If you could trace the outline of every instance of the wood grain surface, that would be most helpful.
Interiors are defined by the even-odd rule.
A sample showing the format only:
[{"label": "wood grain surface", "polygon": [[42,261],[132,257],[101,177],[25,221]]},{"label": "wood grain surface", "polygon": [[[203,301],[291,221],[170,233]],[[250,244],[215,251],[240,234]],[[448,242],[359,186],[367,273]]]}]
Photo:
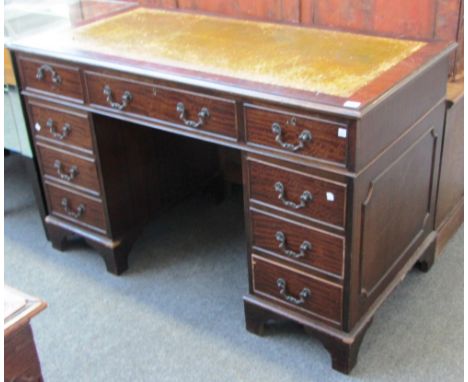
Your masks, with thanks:
[{"label": "wood grain surface", "polygon": [[[65,220],[85,227],[89,229],[94,230],[100,233],[104,233],[107,231],[106,216],[101,200],[87,196],[86,195],[58,185],[46,181],[45,186],[46,196],[48,201],[50,213]],[[64,208],[62,204],[63,199],[67,200],[70,211],[76,213],[81,204],[84,208],[83,213],[78,217],[70,216]]]},{"label": "wood grain surface", "polygon": [[[61,105],[51,104],[38,99],[29,99],[27,103],[28,113],[32,133],[36,140],[45,142],[56,145],[63,148],[75,150],[89,154],[93,154],[93,144],[91,131],[88,114],[84,112],[68,108]],[[61,139],[54,137],[47,125],[48,119],[52,120],[55,131],[60,134],[63,133],[63,129],[66,124],[70,125],[69,133],[65,138]]]},{"label": "wood grain surface", "polygon": [[233,138],[237,137],[236,113],[234,101],[185,91],[153,84],[150,82],[144,83],[129,79],[125,80],[121,77],[116,77],[90,72],[85,72],[85,81],[90,103],[105,107],[110,107],[103,92],[104,86],[109,86],[112,91],[114,101],[121,103],[124,92],[128,91],[133,95],[129,105],[121,111],[170,122],[179,125],[186,126],[180,117],[180,112],[177,111],[177,103],[183,103],[186,111],[185,118],[196,122],[200,121],[198,115],[203,108],[207,108],[209,116],[203,120],[203,124],[198,129],[223,135]]},{"label": "wood grain surface", "polygon": [[[250,215],[252,234],[252,247],[261,251],[267,251],[276,255],[281,259],[299,266],[304,266],[309,269],[324,271],[343,278],[344,274],[344,249],[345,243],[344,238],[315,228],[305,226],[296,222],[279,218],[258,210],[251,209]],[[300,246],[307,240],[311,245],[310,250],[305,251],[303,257],[297,258],[287,256],[279,246],[276,236],[277,232],[282,232],[285,237],[286,245],[285,249],[291,250],[296,253],[300,252]]]},{"label": "wood grain surface", "polygon": [[[71,187],[75,187],[96,196],[100,196],[100,186],[95,158],[75,155],[61,149],[38,142],[37,146],[39,162],[41,166],[45,178],[59,182]],[[69,181],[60,177],[59,170],[62,175],[69,176],[73,172],[75,174]],[[72,171],[72,167],[76,168],[76,171]],[[60,164],[57,169],[57,160]]]},{"label": "wood grain surface", "polygon": [[[299,310],[307,314],[312,314],[320,319],[333,322],[336,325],[342,322],[342,289],[338,286],[321,280],[317,278],[310,277],[302,273],[295,272],[293,268],[287,268],[273,262],[267,261],[255,255],[252,260],[254,287],[254,291],[264,296],[268,296],[287,305],[289,308]],[[282,278],[286,283],[286,293],[296,299],[304,288],[310,289],[310,295],[303,304],[298,305],[285,301],[285,297],[280,294],[280,289],[277,284],[278,278]]]},{"label": "wood grain surface", "polygon": [[[83,102],[83,94],[80,75],[78,67],[67,65],[51,60],[24,57],[19,60],[19,73],[22,80],[23,88],[43,92],[52,93],[79,102]],[[38,70],[46,64],[52,70],[44,70],[42,79],[37,78]],[[58,83],[54,83],[52,78],[54,73],[61,79]]]},{"label": "wood grain surface", "polygon": [[[322,221],[339,227],[343,227],[345,223],[346,199],[346,186],[304,173],[297,173],[287,168],[283,168],[273,165],[250,160],[248,163],[248,170],[250,174],[250,195],[252,203],[259,202],[294,215],[303,217],[318,221]],[[312,200],[306,204],[304,208],[296,209],[285,206],[282,201],[278,198],[279,194],[275,189],[275,184],[280,181],[284,186],[286,199],[299,205],[301,196],[305,191],[309,191],[312,195]],[[327,193],[333,194],[333,200],[327,200]]]},{"label": "wood grain surface", "polygon": [[295,145],[299,144],[299,136],[305,130],[309,131],[312,137],[310,141],[305,143],[303,148],[296,151],[294,154],[314,157],[337,163],[346,164],[347,160],[348,140],[348,124],[346,120],[335,120],[325,115],[305,115],[288,110],[267,108],[253,105],[245,105],[244,111],[246,130],[247,142],[254,144],[271,147],[286,152],[291,152],[281,147],[276,140],[277,134],[272,132],[272,127],[275,122],[281,127],[282,132],[281,137],[282,141]]}]

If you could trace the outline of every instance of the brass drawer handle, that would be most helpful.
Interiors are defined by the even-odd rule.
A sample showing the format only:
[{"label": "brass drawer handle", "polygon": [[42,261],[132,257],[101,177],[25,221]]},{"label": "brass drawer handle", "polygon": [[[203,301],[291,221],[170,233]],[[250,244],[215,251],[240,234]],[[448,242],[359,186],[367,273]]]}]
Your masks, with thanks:
[{"label": "brass drawer handle", "polygon": [[179,114],[179,119],[183,121],[185,125],[191,128],[195,128],[196,129],[202,127],[204,124],[206,119],[210,117],[209,111],[207,107],[202,107],[202,108],[198,114],[198,121],[193,121],[186,118],[186,111],[184,103],[180,102],[178,103],[177,104],[176,109]]},{"label": "brass drawer handle", "polygon": [[57,130],[54,125],[54,121],[50,117],[47,121],[46,125],[48,128],[51,135],[55,138],[60,140],[64,140],[69,134],[71,132],[71,128],[70,124],[66,123],[62,126],[61,133],[57,132]]},{"label": "brass drawer handle", "polygon": [[307,203],[313,200],[312,192],[305,190],[300,197],[300,203],[298,204],[294,202],[287,200],[285,196],[285,188],[282,182],[278,181],[279,182],[276,182],[274,186],[275,190],[278,194],[278,199],[282,201],[285,206],[295,209],[301,209],[305,207],[306,207]]},{"label": "brass drawer handle", "polygon": [[41,80],[45,79],[45,73],[46,71],[51,73],[51,77],[53,84],[57,85],[61,85],[62,80],[60,76],[53,68],[53,67],[47,64],[43,64],[43,65],[39,67],[36,73],[36,79]]},{"label": "brass drawer handle", "polygon": [[[275,141],[283,148],[287,150],[292,152],[296,152],[304,148],[305,143],[312,141],[312,133],[308,130],[304,130],[300,133],[298,137],[299,143],[295,145],[296,144],[288,143],[283,141],[282,133],[282,129],[279,123],[275,122],[272,125],[272,131],[275,136]],[[295,118],[293,118],[286,123],[293,126],[296,126]]]},{"label": "brass drawer handle", "polygon": [[75,211],[72,210],[69,204],[69,200],[65,197],[61,199],[61,204],[66,214],[71,217],[77,219],[81,217],[84,213],[86,209],[84,204],[80,203]]},{"label": "brass drawer handle", "polygon": [[60,160],[55,160],[54,163],[54,167],[57,171],[57,175],[63,180],[70,182],[78,175],[78,169],[76,165],[72,165],[69,169],[68,173],[64,173],[62,170],[62,164]]},{"label": "brass drawer handle", "polygon": [[282,297],[287,301],[291,303],[296,305],[300,305],[304,304],[306,300],[310,297],[311,293],[310,289],[306,288],[303,288],[301,292],[299,294],[299,298],[294,297],[288,294],[287,291],[287,286],[286,282],[283,278],[279,278],[278,280],[277,278],[277,285],[279,289],[279,291]]},{"label": "brass drawer handle", "polygon": [[295,252],[294,251],[287,248],[286,243],[286,239],[285,235],[282,231],[278,231],[275,236],[275,237],[279,244],[279,248],[282,249],[283,253],[287,256],[295,259],[304,257],[306,252],[310,250],[311,250],[311,243],[307,241],[303,241],[303,242],[300,247],[300,251],[299,253]]},{"label": "brass drawer handle", "polygon": [[132,101],[133,97],[130,91],[126,90],[123,94],[121,98],[121,103],[115,102],[113,99],[112,91],[109,85],[105,85],[103,89],[103,93],[106,97],[106,101],[110,106],[112,108],[121,111],[125,109],[129,104]]}]

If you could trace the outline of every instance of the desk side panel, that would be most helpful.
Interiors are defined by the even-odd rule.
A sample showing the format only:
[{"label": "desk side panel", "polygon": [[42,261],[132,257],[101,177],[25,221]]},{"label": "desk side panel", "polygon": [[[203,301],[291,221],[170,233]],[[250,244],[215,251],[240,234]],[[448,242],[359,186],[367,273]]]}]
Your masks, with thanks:
[{"label": "desk side panel", "polygon": [[356,178],[353,205],[353,228],[351,248],[350,289],[350,310],[349,327],[352,328],[365,314],[372,316],[376,309],[401,280],[413,264],[418,260],[413,258],[422,244],[434,234],[435,204],[438,173],[439,169],[445,106],[442,100],[425,118],[410,128],[407,134],[403,135],[362,174]]},{"label": "desk side panel", "polygon": [[453,103],[451,101],[447,107],[442,156],[438,195],[436,221],[436,227],[438,230],[445,220],[458,203],[463,199],[464,191],[463,176],[464,178],[463,165],[464,107],[464,97],[463,95]]},{"label": "desk side panel", "polygon": [[365,115],[358,125],[357,129],[356,158],[355,170],[358,172],[371,162],[374,158],[403,134],[421,118],[437,103],[446,96],[446,81],[449,69],[448,57],[443,57],[435,64],[427,68],[409,82],[400,84],[393,93],[383,96],[382,100]]}]

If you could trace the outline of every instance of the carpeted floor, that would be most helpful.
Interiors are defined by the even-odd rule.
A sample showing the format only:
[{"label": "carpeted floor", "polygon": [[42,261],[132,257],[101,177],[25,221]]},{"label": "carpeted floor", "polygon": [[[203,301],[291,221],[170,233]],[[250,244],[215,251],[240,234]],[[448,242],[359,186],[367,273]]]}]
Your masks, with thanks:
[{"label": "carpeted floor", "polygon": [[219,206],[202,196],[190,200],[163,215],[147,227],[131,254],[129,271],[119,278],[106,273],[102,259],[89,249],[78,245],[63,253],[54,250],[46,240],[28,181],[17,157],[11,156],[5,159],[5,283],[45,299],[50,307],[31,321],[46,381],[203,381],[282,382],[321,381],[463,381],[463,226],[448,244],[443,255],[427,275],[413,270],[377,313],[362,345],[358,365],[348,378],[332,370],[328,354],[319,342],[292,325],[270,328],[263,338],[245,332],[242,297],[247,290],[247,281],[241,195],[234,195]]}]

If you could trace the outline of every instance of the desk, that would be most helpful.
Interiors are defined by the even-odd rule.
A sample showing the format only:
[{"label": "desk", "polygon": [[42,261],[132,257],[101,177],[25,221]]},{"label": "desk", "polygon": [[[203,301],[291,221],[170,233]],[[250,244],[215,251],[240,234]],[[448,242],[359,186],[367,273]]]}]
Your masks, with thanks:
[{"label": "desk", "polygon": [[208,182],[216,172],[215,145],[241,150],[248,248],[249,294],[244,297],[247,330],[260,334],[266,320],[279,317],[298,321],[321,340],[331,355],[334,368],[347,374],[356,363],[359,346],[377,308],[417,262],[424,271],[433,264],[435,247],[435,199],[440,159],[449,53],[454,49],[454,44],[390,39],[314,29],[138,8],[51,35],[39,35],[11,44],[49,211],[45,218],[49,238],[56,248],[63,249],[70,234],[81,236],[102,254],[109,271],[118,274],[126,270],[128,253],[139,232],[152,213]]},{"label": "desk", "polygon": [[42,381],[42,377],[39,359],[37,353],[30,324],[29,321],[47,307],[46,303],[36,298],[29,296],[10,287],[4,285],[4,338],[5,362],[4,381]]}]

